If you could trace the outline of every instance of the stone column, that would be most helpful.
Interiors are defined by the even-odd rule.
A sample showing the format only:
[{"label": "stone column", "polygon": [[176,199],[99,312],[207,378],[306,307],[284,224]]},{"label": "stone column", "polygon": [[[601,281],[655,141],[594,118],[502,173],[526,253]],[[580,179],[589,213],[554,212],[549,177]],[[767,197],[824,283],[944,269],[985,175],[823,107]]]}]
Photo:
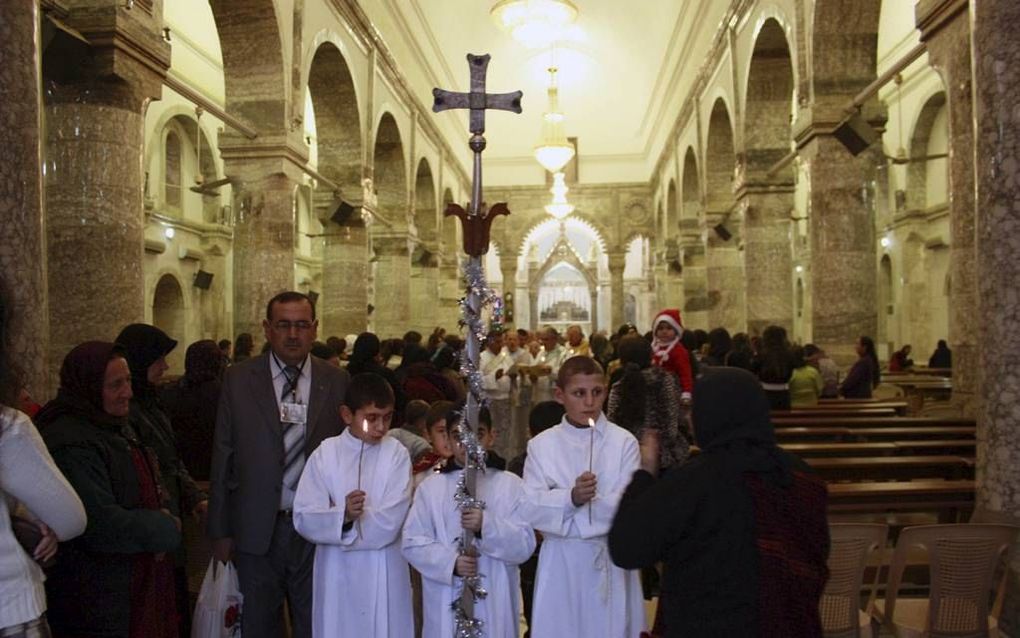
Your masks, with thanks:
[{"label": "stone column", "polygon": [[590,290],[590,309],[591,307],[590,316],[590,329],[589,333],[592,334],[599,330],[598,323],[598,297],[597,284],[596,287]]},{"label": "stone column", "polygon": [[706,247],[706,277],[708,289],[708,328],[725,327],[731,334],[746,331],[745,280],[743,259],[738,246],[740,240],[738,226],[731,218],[726,225],[731,234],[729,239],[722,238],[713,229],[727,217],[721,213],[707,212],[705,234],[707,238]]},{"label": "stone column", "polygon": [[653,313],[665,308],[675,308],[682,309],[686,301],[683,274],[682,253],[679,238],[671,238],[665,242],[664,249],[655,267],[657,309],[652,311]]},{"label": "stone column", "polygon": [[39,45],[39,8],[36,0],[18,0],[0,4],[0,39],[4,44],[0,49],[0,104],[4,105],[5,118],[0,127],[0,145],[5,151],[5,159],[0,164],[0,237],[0,269],[5,300],[11,311],[9,330],[10,357],[20,368],[23,383],[38,402],[45,402],[50,396],[48,360],[50,336],[46,271],[44,210],[42,193],[40,52]]},{"label": "stone column", "polygon": [[[976,343],[983,344],[978,353],[979,388],[977,468],[977,506],[1016,524],[1020,517],[1020,433],[1017,403],[1020,392],[1020,302],[1016,285],[1020,278],[1020,202],[1017,192],[1020,181],[1020,116],[1017,109],[1020,102],[1020,44],[1015,37],[1020,29],[1020,4],[1012,0],[975,0],[971,5],[975,137],[976,223],[976,278],[978,294]],[[1000,621],[1001,631],[1014,637],[1020,630],[1020,571],[1015,547],[1006,600]]]},{"label": "stone column", "polygon": [[464,295],[464,288],[457,256],[455,252],[451,255],[443,255],[440,259],[438,268],[439,312],[439,322],[449,333],[456,332],[460,318],[460,310],[459,301]]},{"label": "stone column", "polygon": [[540,328],[541,324],[539,320],[538,293],[537,289],[529,290],[529,312],[530,324],[528,328],[530,330],[536,330]]},{"label": "stone column", "polygon": [[874,179],[875,158],[867,152],[855,158],[836,138],[821,132],[813,136],[800,148],[800,158],[807,163],[807,171],[810,180],[808,210],[813,265],[810,271],[812,303],[812,332],[814,341],[840,363],[848,364],[855,360],[854,345],[862,334],[873,337],[877,334],[876,249],[873,214],[866,188]]},{"label": "stone column", "polygon": [[45,92],[46,147],[45,152],[46,181],[45,192],[50,341],[49,365],[53,382],[67,351],[87,339],[112,339],[125,324],[144,321],[146,300],[143,273],[143,136],[144,114],[148,100],[160,98],[163,78],[170,63],[169,46],[159,35],[161,20],[144,12],[99,12],[80,6],[69,13],[65,22],[93,40],[91,64],[82,64],[71,56],[54,64],[63,66],[60,79],[48,79]]},{"label": "stone column", "polygon": [[[500,269],[503,282],[502,287],[502,291],[505,304],[507,295],[509,292],[514,307],[516,307],[517,289],[516,278],[517,274],[518,258],[516,254],[512,253],[506,255],[500,254]],[[514,320],[510,322],[515,328],[517,325],[516,314]]]},{"label": "stone column", "polygon": [[615,331],[624,323],[625,298],[624,285],[624,272],[626,256],[626,250],[611,250],[607,252],[610,275],[611,329]]},{"label": "stone column", "polygon": [[348,334],[359,334],[367,329],[368,280],[369,276],[368,232],[364,222],[359,214],[355,213],[344,224],[337,224],[328,220],[323,221],[326,239],[323,254],[323,281],[322,302],[319,307],[320,325],[320,336],[336,335],[342,337]]},{"label": "stone column", "polygon": [[301,181],[294,164],[277,157],[260,158],[248,156],[244,148],[221,148],[225,158],[227,174],[240,179],[241,183],[235,189],[234,205],[235,217],[233,255],[234,335],[244,332],[260,334],[267,302],[278,293],[295,287],[294,264],[294,200],[296,187]]},{"label": "stone column", "polygon": [[777,325],[786,329],[788,334],[792,333],[793,322],[791,228],[790,213],[792,206],[793,184],[770,183],[755,180],[746,182],[737,190],[738,206],[744,221],[744,265],[746,296],[747,329],[752,334],[760,334],[768,325]]},{"label": "stone column", "polygon": [[685,326],[691,329],[697,329],[710,330],[709,313],[708,288],[705,245],[700,234],[695,226],[693,233],[686,233],[681,237],[682,282],[684,290],[684,305],[682,311],[682,315]]},{"label": "stone column", "polygon": [[974,132],[970,25],[966,2],[953,2],[945,0],[922,0],[915,9],[922,40],[927,44],[929,61],[941,74],[945,80],[951,149],[949,160],[950,257],[949,326],[948,340],[953,353],[953,402],[965,416],[974,416],[976,412],[977,373],[979,368],[977,335],[981,316],[973,310],[978,306],[975,244],[974,164],[973,159]]},{"label": "stone column", "polygon": [[400,337],[408,330],[411,319],[411,308],[408,282],[411,280],[411,249],[412,239],[405,233],[378,234],[372,237],[372,246],[377,258],[376,271],[374,326],[376,334],[382,339]]},{"label": "stone column", "polygon": [[427,337],[439,323],[435,311],[436,303],[439,293],[439,264],[437,255],[420,243],[417,248],[413,251],[410,290],[411,316],[410,328],[417,330]]}]

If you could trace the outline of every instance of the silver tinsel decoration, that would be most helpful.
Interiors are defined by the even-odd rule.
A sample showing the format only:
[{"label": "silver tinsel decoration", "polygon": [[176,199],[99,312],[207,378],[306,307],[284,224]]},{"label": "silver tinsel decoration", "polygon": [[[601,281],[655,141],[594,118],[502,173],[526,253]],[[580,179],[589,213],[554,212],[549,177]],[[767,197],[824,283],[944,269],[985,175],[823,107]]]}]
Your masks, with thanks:
[{"label": "silver tinsel decoration", "polygon": [[[465,264],[464,273],[467,291],[460,304],[462,312],[461,325],[467,329],[466,339],[475,339],[480,346],[484,345],[488,332],[480,311],[490,305],[494,307],[493,320],[500,321],[502,312],[502,305],[492,289],[488,287],[481,263],[472,263],[479,260],[470,260]],[[464,426],[467,416],[466,411],[461,416],[462,427],[457,428],[460,443],[465,451],[465,468],[471,468],[484,473],[486,453],[477,436],[477,432],[471,424]],[[468,348],[463,348],[460,358],[460,372],[466,380],[467,388],[477,406],[488,406],[488,397],[483,388],[483,377],[476,364],[467,353]],[[462,594],[453,604],[456,638],[484,638],[483,621],[468,615],[462,606]],[[466,484],[466,474],[463,470],[459,476],[454,498],[459,510],[485,508],[485,502],[471,496]],[[483,575],[462,578],[462,586],[474,600],[485,599],[487,592],[482,585]],[[468,300],[473,295],[480,299],[479,312],[474,310]],[[461,556],[467,551],[463,535],[457,544]]]}]

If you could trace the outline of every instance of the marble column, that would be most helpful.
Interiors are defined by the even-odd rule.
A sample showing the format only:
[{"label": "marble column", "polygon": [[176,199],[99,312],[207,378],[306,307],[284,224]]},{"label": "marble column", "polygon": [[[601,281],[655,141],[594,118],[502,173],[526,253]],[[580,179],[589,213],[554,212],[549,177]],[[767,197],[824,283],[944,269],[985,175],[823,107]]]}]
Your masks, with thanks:
[{"label": "marble column", "polygon": [[39,71],[39,9],[37,0],[16,0],[0,4],[0,39],[4,44],[0,49],[0,99],[5,115],[0,131],[0,147],[5,148],[5,159],[0,164],[0,237],[0,272],[4,273],[0,285],[11,313],[11,323],[7,326],[11,359],[20,367],[23,384],[38,401],[45,402],[49,397],[49,317],[46,272],[41,145],[41,89]]},{"label": "marble column", "polygon": [[295,288],[294,262],[294,205],[295,189],[299,182],[299,176],[288,172],[288,166],[278,158],[231,158],[227,163],[227,174],[240,179],[242,184],[235,188],[234,199],[235,220],[233,250],[234,335],[244,332],[260,334],[267,302],[278,293]]},{"label": "marble column", "polygon": [[810,272],[812,304],[812,340],[843,365],[855,360],[854,345],[862,334],[873,337],[877,334],[876,247],[873,214],[867,188],[874,180],[875,159],[868,151],[855,158],[835,137],[821,133],[813,136],[800,150],[800,159],[806,163],[810,182],[808,208],[810,242],[813,265]]},{"label": "marble column", "polygon": [[687,328],[709,330],[709,311],[708,288],[705,245],[699,232],[683,235],[681,239],[682,270],[682,280],[684,291],[684,305],[682,311],[683,322]]},{"label": "marble column", "polygon": [[739,229],[732,218],[727,222],[727,227],[731,233],[730,239],[723,239],[712,229],[724,220],[725,215],[716,213],[706,213],[706,277],[708,289],[708,328],[725,327],[731,334],[746,331],[745,278],[743,258],[739,249]]},{"label": "marble column", "polygon": [[782,326],[790,334],[793,328],[792,261],[790,213],[793,207],[793,184],[771,184],[761,181],[748,181],[738,191],[738,207],[744,220],[744,265],[746,296],[747,329],[752,334],[760,334],[770,325]]},{"label": "marble column", "polygon": [[372,236],[372,244],[377,260],[376,266],[375,293],[374,330],[381,339],[401,337],[410,327],[411,317],[411,301],[408,283],[411,279],[411,249],[412,239],[406,233],[380,234]]},{"label": "marble column", "polygon": [[682,252],[678,237],[667,240],[658,262],[655,266],[656,292],[656,309],[651,312],[656,313],[665,308],[677,308],[682,310],[686,301],[682,268]]},{"label": "marble column", "polygon": [[437,255],[426,248],[420,247],[413,252],[410,287],[411,321],[409,326],[427,336],[440,324],[434,311],[439,293],[439,267]]},{"label": "marble column", "polygon": [[617,330],[625,321],[624,315],[625,305],[624,272],[626,257],[626,250],[611,250],[607,252],[610,277],[611,325],[612,330]]},{"label": "marble column", "polygon": [[538,290],[529,290],[529,323],[528,330],[538,330],[541,326],[539,319],[538,296]]},{"label": "marble column", "polygon": [[978,366],[978,330],[981,317],[973,310],[978,306],[975,243],[974,165],[973,161],[974,131],[970,27],[967,3],[952,2],[945,0],[922,0],[915,9],[922,39],[928,48],[929,61],[944,77],[947,94],[950,148],[949,163],[950,254],[949,327],[948,339],[953,355],[953,402],[964,415],[975,416]]},{"label": "marble column", "polygon": [[[978,356],[977,507],[996,514],[1015,524],[1020,520],[1020,381],[1020,301],[1017,284],[1020,279],[1020,110],[1020,43],[1015,36],[1020,30],[1020,4],[1012,0],[976,0],[970,4],[972,32],[976,186],[976,278],[978,293],[976,342],[982,344]],[[1012,637],[1020,634],[1020,569],[1015,546],[1007,594],[999,629]]]},{"label": "marble column", "polygon": [[599,330],[599,326],[598,321],[599,317],[598,312],[598,297],[597,286],[589,291],[590,303],[590,327],[589,336]]}]

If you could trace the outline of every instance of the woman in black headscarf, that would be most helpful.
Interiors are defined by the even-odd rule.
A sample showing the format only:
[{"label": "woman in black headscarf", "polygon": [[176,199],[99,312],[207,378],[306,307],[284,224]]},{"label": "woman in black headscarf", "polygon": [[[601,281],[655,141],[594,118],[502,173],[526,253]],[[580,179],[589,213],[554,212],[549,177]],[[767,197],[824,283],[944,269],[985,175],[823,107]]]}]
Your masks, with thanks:
[{"label": "woman in black headscarf", "polygon": [[[123,347],[130,370],[133,395],[130,412],[130,424],[143,444],[154,450],[158,459],[162,484],[166,494],[166,506],[175,517],[193,515],[200,520],[204,520],[208,502],[208,495],[198,487],[178,452],[176,433],[160,399],[158,385],[168,368],[166,357],[178,343],[157,327],[145,324],[131,324],[124,328],[115,341]],[[182,622],[182,636],[190,635],[190,612],[188,601],[185,548],[182,543],[176,555],[176,578],[179,612]]]},{"label": "woman in black headscarf", "polygon": [[641,444],[642,469],[636,472],[623,497],[609,535],[609,550],[616,565],[631,569],[665,561],[660,603],[663,609],[658,636],[719,636],[810,637],[822,635],[818,606],[827,575],[828,533],[825,484],[800,459],[778,448],[769,419],[769,404],[756,378],[744,370],[714,367],[695,383],[692,418],[701,454],[657,480],[659,454],[654,432],[646,431]]},{"label": "woman in black headscarf", "polygon": [[209,480],[211,455],[221,383],[225,363],[217,344],[211,340],[202,340],[189,345],[185,358],[185,374],[177,382],[166,387],[161,393],[162,401],[177,438],[177,446],[180,456],[186,463],[193,479],[201,481]]},{"label": "woman in black headscarf", "polygon": [[176,638],[178,629],[174,587],[173,560],[164,554],[176,550],[180,543],[180,523],[163,505],[155,455],[141,444],[128,422],[131,395],[130,374],[123,350],[111,342],[86,342],[73,349],[62,362],[59,393],[36,417],[36,422],[55,462],[82,500],[88,520],[84,535],[61,545],[60,558],[46,579],[49,621],[56,636],[115,636],[135,638]]}]

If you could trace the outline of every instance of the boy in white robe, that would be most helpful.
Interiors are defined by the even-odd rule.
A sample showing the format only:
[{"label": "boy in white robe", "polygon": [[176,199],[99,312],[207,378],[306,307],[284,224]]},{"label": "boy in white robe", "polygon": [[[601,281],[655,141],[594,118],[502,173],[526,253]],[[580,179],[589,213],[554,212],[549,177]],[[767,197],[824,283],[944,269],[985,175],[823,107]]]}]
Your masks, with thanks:
[{"label": "boy in white robe", "polygon": [[399,441],[386,436],[394,410],[393,391],[383,377],[365,372],[352,378],[339,414],[347,426],[340,435],[325,440],[306,462],[294,501],[294,524],[297,531],[316,546],[314,566],[312,623],[314,638],[413,638],[413,628],[409,568],[400,551],[400,531],[411,501],[411,468],[407,451]]},{"label": "boy in white robe", "polygon": [[[407,560],[422,573],[424,622],[422,638],[448,638],[454,635],[455,620],[451,605],[459,595],[463,576],[483,574],[482,586],[489,592],[486,598],[475,601],[474,616],[482,621],[485,638],[516,638],[519,634],[519,564],[530,558],[535,546],[535,533],[521,515],[523,488],[521,480],[514,475],[491,467],[477,477],[477,498],[485,502],[485,509],[459,510],[453,498],[465,459],[465,451],[458,441],[455,427],[449,435],[456,457],[440,471],[425,480],[418,488],[403,531],[402,549]],[[474,533],[478,557],[458,556],[458,539],[465,533]]]},{"label": "boy in white robe", "polygon": [[554,394],[566,411],[561,423],[530,440],[524,470],[527,519],[543,537],[536,577],[532,615],[531,638],[563,638],[576,636],[588,638],[637,638],[646,627],[639,573],[621,569],[612,564],[607,547],[607,536],[620,499],[639,464],[638,444],[632,434],[607,420],[601,409],[606,391],[602,369],[592,357],[580,356],[567,359],[559,369]]}]

